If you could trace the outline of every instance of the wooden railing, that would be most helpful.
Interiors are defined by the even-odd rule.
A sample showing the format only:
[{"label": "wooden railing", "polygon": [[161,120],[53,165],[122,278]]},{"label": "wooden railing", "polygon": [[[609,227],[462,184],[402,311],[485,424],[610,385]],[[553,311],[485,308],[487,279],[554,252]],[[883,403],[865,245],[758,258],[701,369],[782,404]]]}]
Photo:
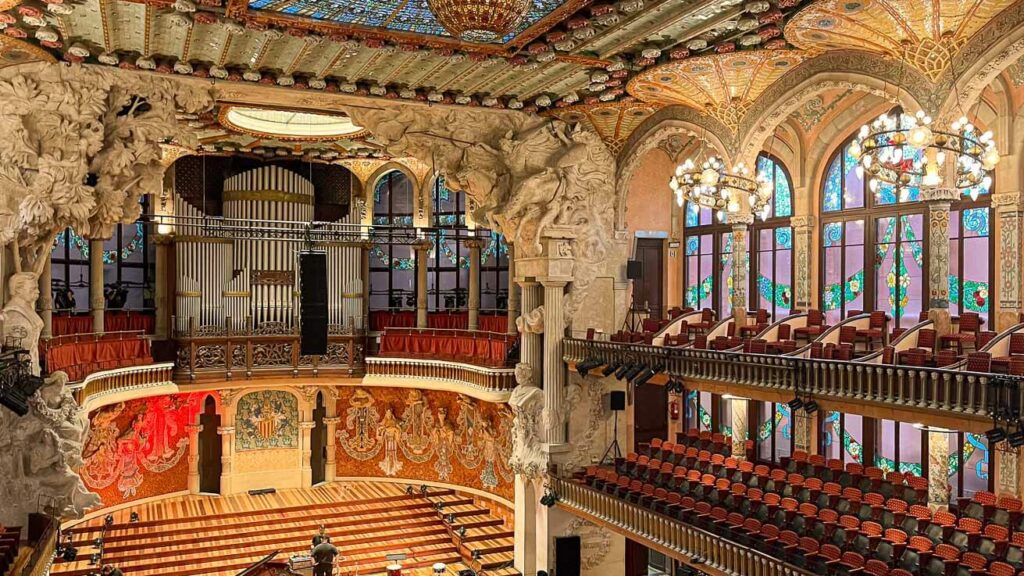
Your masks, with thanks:
[{"label": "wooden railing", "polygon": [[90,397],[139,390],[173,384],[174,363],[161,363],[101,371],[89,375],[80,383],[73,386],[78,403],[83,406]]},{"label": "wooden railing", "polygon": [[249,330],[238,332],[225,330],[218,334],[204,334],[194,331],[176,336],[177,349],[176,376],[193,380],[205,378],[230,379],[234,377],[249,378],[263,376],[316,376],[322,373],[350,376],[362,376],[364,368],[365,334],[332,334],[328,336],[327,354],[323,356],[304,356],[300,354],[300,336],[296,333],[259,334]]},{"label": "wooden railing", "polygon": [[568,512],[585,517],[615,531],[626,533],[628,537],[699,569],[712,569],[723,574],[739,576],[810,576],[811,573],[781,560],[680,521],[614,497],[577,482],[551,477],[548,483],[559,499],[557,505]]},{"label": "wooden railing", "polygon": [[801,358],[784,356],[676,348],[575,339],[563,340],[563,356],[567,363],[595,359],[607,364],[641,362],[674,378],[728,383],[826,397],[840,401],[851,400],[876,402],[918,409],[927,409],[986,417],[992,414],[996,406],[1024,405],[1022,378],[999,374],[979,373],[945,369]]},{"label": "wooden railing", "polygon": [[488,392],[511,392],[516,384],[513,368],[489,368],[447,361],[397,358],[370,357],[366,359],[366,376],[390,377],[408,380],[426,380],[439,381],[460,386],[466,386]]}]

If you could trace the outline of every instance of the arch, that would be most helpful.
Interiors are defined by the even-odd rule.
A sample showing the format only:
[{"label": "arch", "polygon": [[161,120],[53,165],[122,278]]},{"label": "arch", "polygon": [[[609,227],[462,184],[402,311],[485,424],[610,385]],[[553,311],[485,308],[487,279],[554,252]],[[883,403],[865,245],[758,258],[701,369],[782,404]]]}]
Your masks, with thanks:
[{"label": "arch", "polygon": [[420,179],[405,165],[395,161],[389,161],[376,169],[366,181],[368,185],[364,188],[367,195],[371,194],[376,187],[380,179],[388,173],[394,171],[398,171],[404,174],[413,185],[413,195],[414,199],[421,185]]},{"label": "arch", "polygon": [[[702,122],[696,122],[691,119],[659,118],[664,109],[647,120],[633,133],[619,158],[619,166],[616,181],[616,197],[615,230],[622,230],[626,229],[626,219],[628,188],[635,171],[645,155],[670,137],[680,135],[691,137],[705,137],[708,143],[726,162],[730,161],[731,141],[720,139],[719,134],[727,134],[728,130],[721,126],[721,130],[709,124],[718,122],[706,116]],[[682,106],[674,106],[667,110],[687,111],[681,116],[688,116],[696,111]]]},{"label": "arch", "polygon": [[752,105],[740,124],[737,134],[737,157],[745,161],[753,159],[764,145],[764,141],[772,131],[806,101],[826,90],[837,88],[846,88],[877,95],[899,102],[904,109],[914,112],[925,107],[923,102],[916,100],[915,94],[924,95],[932,92],[932,85],[922,74],[912,69],[900,70],[899,63],[862,52],[843,51],[820,56],[802,64],[764,91]]}]

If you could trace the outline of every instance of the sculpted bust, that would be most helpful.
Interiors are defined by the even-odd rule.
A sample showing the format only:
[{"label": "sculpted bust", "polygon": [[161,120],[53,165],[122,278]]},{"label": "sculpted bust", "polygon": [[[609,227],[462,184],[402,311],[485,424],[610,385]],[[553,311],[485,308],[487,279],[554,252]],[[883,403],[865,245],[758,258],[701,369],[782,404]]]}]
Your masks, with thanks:
[{"label": "sculpted bust", "polygon": [[3,309],[3,335],[5,343],[9,341],[27,350],[31,354],[33,374],[39,375],[40,371],[38,348],[38,343],[43,327],[43,321],[36,312],[35,306],[39,296],[38,281],[35,274],[28,272],[20,272],[12,275],[9,280],[8,285],[10,299]]}]

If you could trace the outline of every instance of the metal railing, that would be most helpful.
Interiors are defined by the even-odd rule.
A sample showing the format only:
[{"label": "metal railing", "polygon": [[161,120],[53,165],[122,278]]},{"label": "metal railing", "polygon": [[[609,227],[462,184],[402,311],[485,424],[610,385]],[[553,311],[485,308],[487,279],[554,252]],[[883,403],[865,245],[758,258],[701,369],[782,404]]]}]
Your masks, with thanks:
[{"label": "metal railing", "polygon": [[875,364],[859,362],[801,358],[786,356],[663,347],[568,338],[563,341],[563,358],[570,363],[594,358],[606,364],[642,362],[675,378],[736,384],[759,388],[826,397],[842,401],[851,400],[886,403],[917,409],[929,409],[985,417],[993,415],[1000,407],[1024,406],[1022,379],[1001,374],[979,373],[938,368]]},{"label": "metal railing", "polygon": [[739,576],[810,576],[812,573],[761,552],[638,505],[633,504],[574,481],[551,477],[548,483],[558,496],[558,506],[570,513],[579,512],[592,519],[629,533],[630,539],[637,540],[687,562],[700,558],[700,564],[694,563],[696,568],[711,568],[725,574]]},{"label": "metal railing", "polygon": [[466,386],[488,392],[511,392],[516,384],[514,369],[508,368],[489,368],[447,361],[415,359],[391,357],[372,357],[366,359],[366,375],[411,380],[426,380],[439,381],[460,386]]}]

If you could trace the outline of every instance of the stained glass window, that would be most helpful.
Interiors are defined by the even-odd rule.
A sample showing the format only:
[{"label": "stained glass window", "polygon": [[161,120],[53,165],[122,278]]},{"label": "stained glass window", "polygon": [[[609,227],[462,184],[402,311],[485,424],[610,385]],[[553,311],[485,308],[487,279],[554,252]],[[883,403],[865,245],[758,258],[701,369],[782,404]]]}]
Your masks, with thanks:
[{"label": "stained glass window", "polygon": [[864,310],[865,277],[864,272],[864,220],[851,220],[844,222],[828,222],[823,226],[824,249],[824,287],[822,299],[822,305],[829,324],[834,324],[845,316],[846,311],[851,309]]},{"label": "stained glass window", "polygon": [[413,192],[411,183],[405,174],[399,171],[392,171],[381,176],[374,186],[373,224],[387,230],[385,241],[374,244],[370,250],[370,310],[386,310],[413,309],[415,305],[415,256],[411,246],[391,242],[390,237],[392,227],[411,227],[413,214]]},{"label": "stained glass window", "polygon": [[777,159],[762,152],[757,159],[757,175],[766,175],[771,179],[773,192],[772,210],[769,217],[792,217],[792,185],[790,177],[782,164]]},{"label": "stained glass window", "polygon": [[922,214],[904,214],[896,216],[883,217],[875,220],[876,243],[875,266],[875,310],[884,310],[895,320],[896,325],[908,327],[916,323],[922,310],[925,280],[923,276],[924,256],[923,252],[924,218]]},{"label": "stained glass window", "polygon": [[714,282],[714,263],[713,236],[709,234],[686,236],[685,244],[686,272],[685,306],[697,309],[708,308],[713,308]]},{"label": "stained glass window", "polygon": [[793,425],[791,411],[787,404],[783,404],[768,402],[757,402],[758,427],[754,439],[757,446],[758,455],[761,460],[779,463],[783,457],[791,456],[793,443]]},{"label": "stained glass window", "polygon": [[823,420],[822,449],[827,459],[837,459],[847,463],[853,462],[863,464],[863,417],[855,414],[846,414],[836,411],[829,411]]},{"label": "stained glass window", "polygon": [[756,251],[750,257],[755,271],[751,278],[753,294],[749,299],[752,305],[756,301],[756,307],[769,311],[773,319],[777,320],[789,315],[793,305],[792,279],[793,275],[792,246],[792,230],[786,219],[792,215],[792,184],[787,172],[779,161],[763,152],[758,157],[758,174],[768,174],[772,181],[773,197],[771,218],[763,222],[756,220],[751,232]]},{"label": "stained glass window", "polygon": [[978,312],[986,315],[990,309],[990,209],[984,206],[974,208],[956,209],[950,211],[949,234],[950,239],[949,258],[949,310],[951,315],[957,316],[964,311]]}]

